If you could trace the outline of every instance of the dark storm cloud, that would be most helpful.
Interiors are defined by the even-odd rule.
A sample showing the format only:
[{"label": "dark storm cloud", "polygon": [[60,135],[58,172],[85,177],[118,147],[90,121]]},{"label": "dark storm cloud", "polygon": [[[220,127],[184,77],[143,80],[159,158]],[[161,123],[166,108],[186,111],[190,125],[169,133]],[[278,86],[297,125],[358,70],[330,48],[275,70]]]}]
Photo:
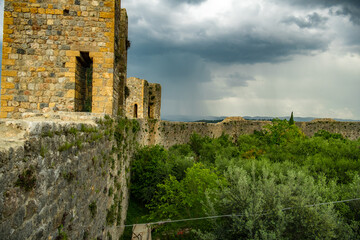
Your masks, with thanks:
[{"label": "dark storm cloud", "polygon": [[280,2],[285,3],[290,5],[294,5],[308,7],[321,6],[326,7],[330,7],[339,5],[346,6],[351,6],[359,8],[360,6],[360,1],[356,0],[271,0],[274,2]]},{"label": "dark storm cloud", "polygon": [[360,25],[360,7],[358,8],[353,8],[348,6],[344,6],[341,10],[338,10],[334,13],[337,15],[349,16],[351,21],[356,24],[359,25]]},{"label": "dark storm cloud", "polygon": [[158,55],[138,56],[130,55],[128,64],[132,66],[128,73],[128,76],[134,76],[146,79],[151,82],[159,82],[166,91],[163,92],[163,98],[174,100],[179,100],[196,101],[198,98],[198,83],[210,81],[211,77],[210,71],[201,58],[195,55],[187,53],[173,53],[169,52]]},{"label": "dark storm cloud", "polygon": [[313,28],[322,27],[327,21],[328,19],[329,18],[320,16],[318,13],[314,12],[314,13],[308,15],[304,18],[291,16],[284,19],[283,21],[284,23],[295,24],[299,27],[302,28]]},{"label": "dark storm cloud", "polygon": [[166,2],[168,2],[172,4],[184,4],[184,3],[196,5],[206,1],[208,0],[166,0]]},{"label": "dark storm cloud", "polygon": [[[272,23],[265,26],[260,16],[252,22],[242,24],[237,28],[230,28],[225,30],[217,25],[218,19],[209,19],[200,23],[186,23],[186,14],[184,24],[181,18],[175,19],[173,14],[167,12],[162,9],[161,13],[157,8],[152,8],[147,11],[135,13],[129,10],[129,17],[131,28],[129,28],[130,39],[133,40],[130,55],[136,56],[160,55],[170,53],[176,54],[183,53],[192,54],[198,56],[206,61],[224,64],[240,63],[249,64],[268,62],[276,63],[292,59],[292,55],[303,54],[312,54],[315,52],[325,51],[328,47],[332,40],[323,35],[321,31],[311,32],[304,32],[302,29],[311,28],[321,29],[328,19],[315,12],[303,17],[287,17],[283,22],[276,20]],[[169,3],[185,1],[168,0],[159,3],[163,7],[172,11],[177,14],[176,8],[169,7]],[[287,30],[289,24],[297,24],[301,29],[291,32]],[[186,2],[197,3],[201,1],[188,1]],[[179,13],[183,10],[179,9]]]},{"label": "dark storm cloud", "polygon": [[326,50],[329,43],[329,40],[319,35],[299,36],[287,36],[279,37],[254,34],[250,32],[233,33],[232,35],[225,35],[198,39],[193,41],[178,43],[160,39],[150,39],[143,41],[134,42],[134,52],[131,54],[140,55],[165,54],[169,52],[176,53],[186,53],[198,55],[205,60],[222,64],[237,63],[246,63],[250,64],[264,62],[279,62],[291,59],[291,55],[298,54],[309,54],[314,51],[322,51]]},{"label": "dark storm cloud", "polygon": [[[342,15],[349,16],[350,20],[355,24],[356,24],[360,25],[360,1],[358,0],[272,0],[275,2],[281,2],[285,4],[298,6],[308,8],[318,7],[329,8],[329,11],[337,15]],[[340,10],[333,11],[330,7],[340,7]]]}]

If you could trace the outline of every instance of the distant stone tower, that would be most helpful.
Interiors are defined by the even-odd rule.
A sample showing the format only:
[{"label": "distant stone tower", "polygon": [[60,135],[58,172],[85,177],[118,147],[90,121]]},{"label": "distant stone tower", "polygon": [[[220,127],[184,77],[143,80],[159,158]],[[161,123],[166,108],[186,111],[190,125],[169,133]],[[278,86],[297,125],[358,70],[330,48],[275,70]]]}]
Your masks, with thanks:
[{"label": "distant stone tower", "polygon": [[127,79],[127,86],[129,93],[126,99],[126,116],[129,118],[139,118],[160,119],[161,103],[161,85],[154,83],[148,83],[146,80],[133,77]]},{"label": "distant stone tower", "polygon": [[126,10],[121,8],[121,0],[45,0],[5,0],[1,90],[1,100],[0,117],[5,118],[9,117],[20,118],[22,112],[31,112],[38,113],[54,110],[59,111],[104,113],[112,115],[124,113],[125,96],[127,48],[129,44],[127,33],[127,17]]}]

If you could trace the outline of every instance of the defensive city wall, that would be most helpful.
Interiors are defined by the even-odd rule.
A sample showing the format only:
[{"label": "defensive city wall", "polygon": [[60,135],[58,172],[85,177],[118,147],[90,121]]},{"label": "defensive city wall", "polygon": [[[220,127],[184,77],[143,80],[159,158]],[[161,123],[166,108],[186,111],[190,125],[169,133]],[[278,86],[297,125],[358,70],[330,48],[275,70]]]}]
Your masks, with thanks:
[{"label": "defensive city wall", "polygon": [[[186,122],[175,122],[156,120],[141,121],[141,135],[139,138],[143,145],[153,145],[158,144],[168,148],[176,144],[182,144],[186,143],[190,140],[190,136],[195,132],[203,136],[218,137],[224,134],[228,134],[235,142],[239,135],[248,134],[252,134],[255,130],[259,131],[266,125],[271,124],[271,121],[259,121],[241,120],[241,118],[236,117],[234,118],[228,118],[219,123]],[[360,138],[360,122],[340,122],[325,119],[311,122],[296,122],[295,124],[302,129],[305,135],[311,137],[318,131],[322,129],[334,133],[340,133],[345,137],[354,140]]]},{"label": "defensive city wall", "polygon": [[67,113],[49,116],[35,117],[18,120],[0,120],[0,239],[112,239],[118,239],[124,229],[123,225],[126,218],[130,177],[130,161],[135,150],[137,140],[136,135],[139,129],[139,124],[135,121],[105,117],[101,114],[75,114]]}]

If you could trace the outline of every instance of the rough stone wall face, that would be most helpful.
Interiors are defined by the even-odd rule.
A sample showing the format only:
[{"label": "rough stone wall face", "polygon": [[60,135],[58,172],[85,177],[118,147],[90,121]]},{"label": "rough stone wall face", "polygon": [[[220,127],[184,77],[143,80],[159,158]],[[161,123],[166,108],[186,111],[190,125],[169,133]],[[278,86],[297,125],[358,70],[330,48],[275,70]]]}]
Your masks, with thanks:
[{"label": "rough stone wall face", "polygon": [[135,136],[131,130],[122,132],[124,139],[120,142],[114,138],[109,126],[105,121],[96,123],[88,120],[78,121],[43,120],[0,120],[0,130],[3,137],[0,142],[0,240],[13,239],[103,239],[118,239],[122,232],[128,205],[128,190],[130,174],[129,168],[130,160],[134,151],[134,142]]},{"label": "rough stone wall face", "polygon": [[19,118],[23,112],[41,112],[47,108],[65,111],[75,111],[75,89],[76,57],[80,57],[80,52],[88,52],[93,61],[93,79],[92,112],[112,114],[117,112],[118,104],[119,75],[123,74],[123,70],[115,69],[116,74],[114,76],[114,61],[115,31],[120,32],[119,21],[115,22],[115,18],[120,18],[120,0],[49,0],[45,1],[25,0],[5,0],[4,15],[4,24],[1,91],[1,118],[12,117]]},{"label": "rough stone wall face", "polygon": [[[114,92],[114,96],[117,96],[116,100],[119,107],[119,111],[120,115],[125,115],[125,90],[127,75],[127,59],[128,39],[128,18],[127,14],[126,9],[121,9],[121,13],[120,24],[116,23],[115,34],[115,53],[114,76],[114,80],[116,84],[114,88],[115,94]],[[116,21],[120,18],[116,17]]]},{"label": "rough stone wall face", "polygon": [[[144,118],[144,103],[147,104],[144,102],[145,96],[144,97],[145,89],[145,84],[146,80],[141,79],[133,77],[131,77],[127,79],[127,86],[129,90],[129,95],[126,100],[126,116],[129,118]],[[135,114],[135,108],[135,104],[137,107],[137,114]]]},{"label": "rough stone wall face", "polygon": [[149,84],[145,79],[143,82],[143,89],[142,96],[143,96],[142,100],[143,102],[141,112],[142,110],[142,112],[141,116],[138,117],[143,118],[148,118],[149,102]]},{"label": "rough stone wall face", "polygon": [[[126,100],[126,116],[129,118],[141,118],[160,119],[161,99],[161,88],[160,84],[149,83],[145,80],[132,77],[127,79],[127,86],[130,92]],[[134,114],[134,107],[135,103],[138,107],[138,115]]]},{"label": "rough stone wall face", "polygon": [[[240,135],[247,134],[252,134],[255,130],[259,131],[266,125],[271,124],[271,121],[225,121],[215,124],[211,123],[191,122],[177,122],[163,121],[154,119],[146,120],[145,119],[140,121],[141,127],[141,131],[138,137],[138,142],[142,145],[154,145],[156,144],[161,145],[167,148],[177,144],[184,144],[189,142],[191,134],[195,132],[203,136],[214,137],[220,137],[223,133],[228,134],[235,141]],[[318,131],[322,129],[334,133],[339,133],[348,139],[355,140],[360,138],[360,122],[296,122],[296,125],[301,128],[305,135],[311,137]]]},{"label": "rough stone wall face", "polygon": [[149,85],[149,118],[154,119],[160,119],[161,105],[161,84],[151,83]]}]

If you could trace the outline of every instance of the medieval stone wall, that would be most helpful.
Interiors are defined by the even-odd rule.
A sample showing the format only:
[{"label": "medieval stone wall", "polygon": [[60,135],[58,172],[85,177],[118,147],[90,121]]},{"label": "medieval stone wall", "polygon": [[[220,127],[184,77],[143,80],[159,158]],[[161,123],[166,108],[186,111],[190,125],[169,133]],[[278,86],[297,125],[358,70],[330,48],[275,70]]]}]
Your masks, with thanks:
[{"label": "medieval stone wall", "polygon": [[148,117],[152,119],[160,119],[161,113],[161,84],[151,83],[149,85],[149,100],[148,113]]},{"label": "medieval stone wall", "polygon": [[[76,62],[81,52],[88,53],[93,62],[92,97],[92,112],[112,114],[117,112],[118,104],[123,102],[119,100],[124,83],[120,83],[120,76],[125,79],[123,75],[124,67],[114,67],[114,62],[119,63],[123,57],[117,50],[118,58],[114,57],[115,33],[121,31],[120,20],[120,1],[108,0],[99,1],[87,0],[49,0],[45,1],[23,0],[5,0],[1,90],[1,108],[0,117],[4,118],[8,117],[19,118],[23,112],[40,112],[45,109],[51,109],[55,108],[62,111],[75,111]],[[121,48],[121,39],[117,39],[117,48]],[[124,66],[123,62],[118,66]]]},{"label": "medieval stone wall", "polygon": [[[130,46],[130,42],[128,39],[128,17],[126,9],[121,9],[121,13],[120,24],[116,24],[115,33],[115,55],[114,74],[114,78],[119,80],[119,84],[113,88],[117,92],[113,94],[118,96],[119,113],[122,115],[125,115],[125,90],[127,75],[127,51]],[[119,19],[116,17],[116,21]]]},{"label": "medieval stone wall", "polygon": [[[130,173],[129,163],[134,150],[136,136],[130,121],[122,120],[116,123],[118,127],[114,129],[115,123],[110,118],[100,120],[100,116],[76,115],[67,115],[53,116],[49,119],[43,118],[32,118],[21,120],[0,120],[0,130],[2,137],[0,141],[0,239],[113,239],[118,239],[123,230],[128,204],[128,192]],[[114,131],[117,131],[117,137],[114,137]]]},{"label": "medieval stone wall", "polygon": [[[191,122],[176,122],[153,120],[141,121],[141,131],[138,140],[142,145],[154,145],[156,144],[161,145],[167,148],[177,144],[184,144],[189,142],[191,134],[195,132],[203,136],[207,136],[216,138],[220,136],[224,133],[230,135],[234,140],[238,138],[238,136],[245,134],[252,134],[255,130],[259,131],[266,125],[271,124],[271,121],[248,121],[244,120],[240,121],[237,120],[233,121],[225,121],[215,124],[211,123]],[[322,129],[334,133],[340,133],[345,137],[354,140],[360,138],[360,122],[296,122],[296,125],[301,128],[305,135],[312,137],[318,130]]]},{"label": "medieval stone wall", "polygon": [[127,79],[127,86],[129,90],[129,95],[126,100],[126,116],[129,118],[143,118],[147,116],[147,101],[146,101],[148,94],[148,84],[146,80],[141,79],[133,77],[131,77]]},{"label": "medieval stone wall", "polygon": [[148,83],[146,80],[133,77],[127,78],[127,86],[129,90],[129,95],[126,100],[126,116],[129,118],[137,118],[160,119],[161,105],[161,85],[154,83]]}]

